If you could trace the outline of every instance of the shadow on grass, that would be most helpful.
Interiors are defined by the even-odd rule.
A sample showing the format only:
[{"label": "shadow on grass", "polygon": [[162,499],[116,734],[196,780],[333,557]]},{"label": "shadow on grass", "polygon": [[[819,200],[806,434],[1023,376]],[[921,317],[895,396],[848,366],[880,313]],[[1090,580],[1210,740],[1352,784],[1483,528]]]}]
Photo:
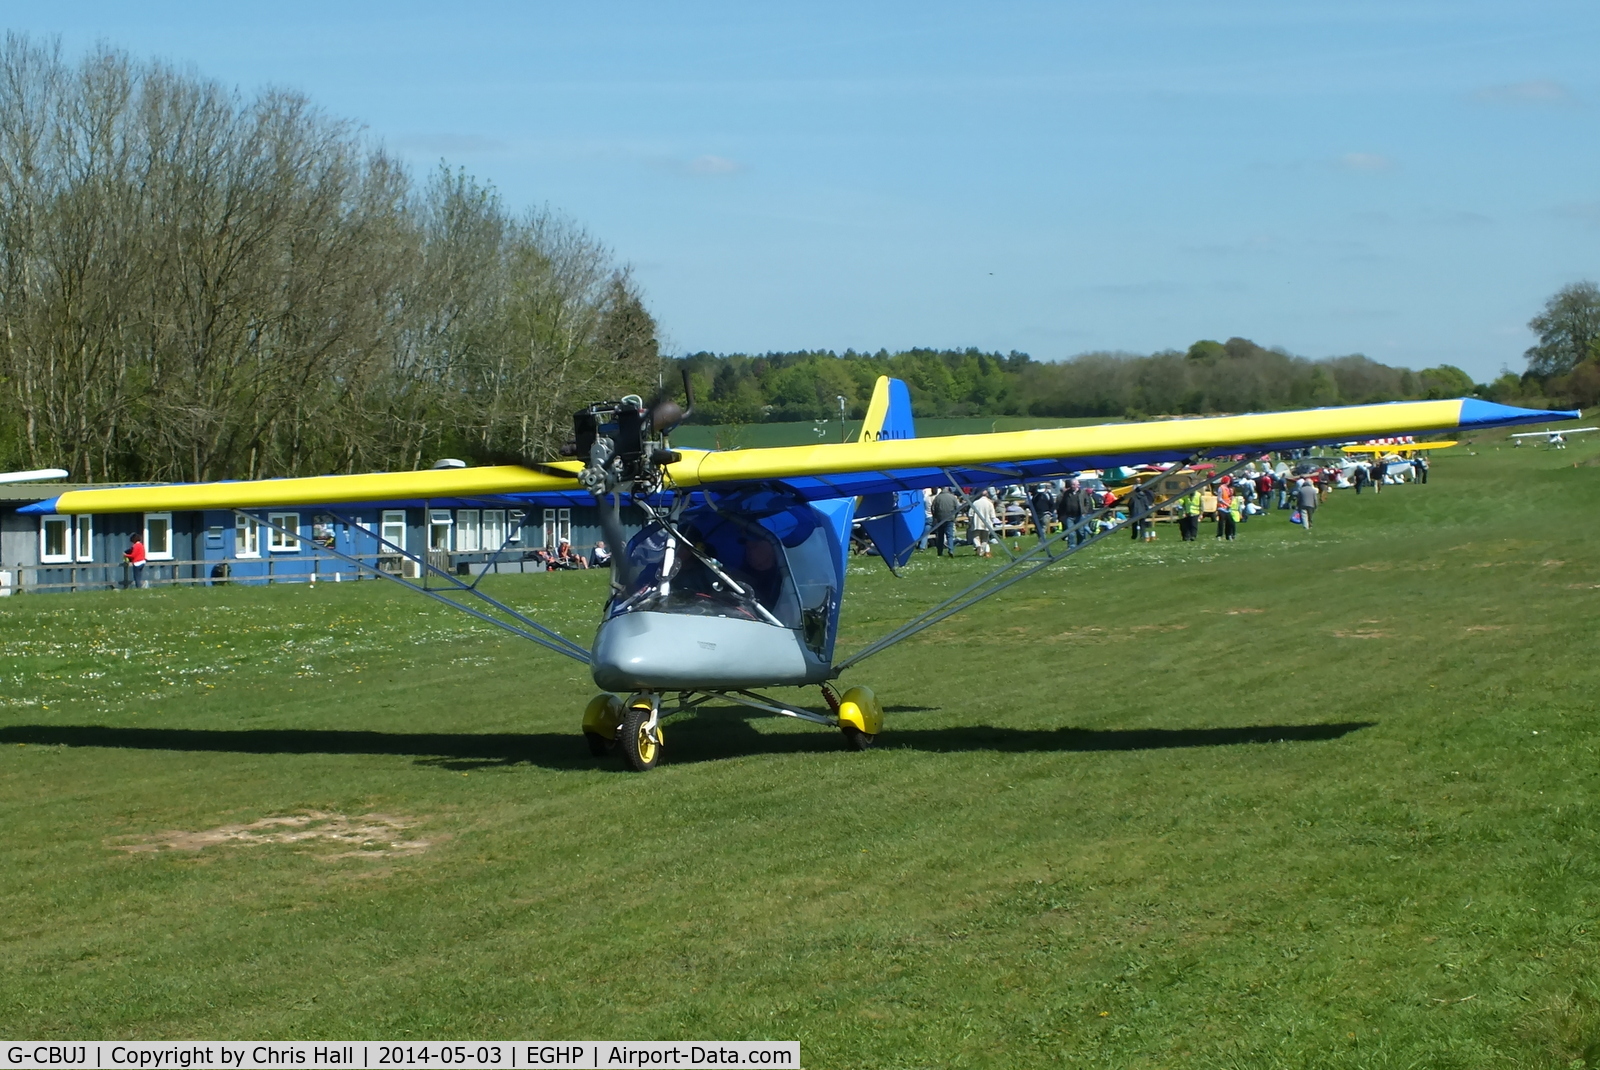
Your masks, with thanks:
[{"label": "shadow on grass", "polygon": [[[269,754],[389,755],[415,758],[418,763],[457,771],[528,764],[558,770],[620,768],[620,761],[591,758],[578,733],[469,734],[280,729],[221,730],[22,725],[0,728],[0,743],[143,750]],[[1263,725],[1227,728],[1096,730],[1074,728],[1022,729],[982,725],[888,731],[879,741],[880,748],[945,753],[987,750],[1016,753],[1125,751],[1332,740],[1371,726],[1376,722],[1339,722],[1307,725]],[[664,722],[670,763],[682,764],[761,754],[819,753],[844,749],[840,736],[827,730],[762,732],[741,715],[711,711],[696,717]]]}]

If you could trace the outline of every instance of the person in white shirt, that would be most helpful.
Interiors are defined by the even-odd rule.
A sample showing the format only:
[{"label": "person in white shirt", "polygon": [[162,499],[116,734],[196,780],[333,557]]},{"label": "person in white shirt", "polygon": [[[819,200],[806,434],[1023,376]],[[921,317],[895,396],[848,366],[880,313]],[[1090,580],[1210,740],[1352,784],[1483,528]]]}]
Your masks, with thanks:
[{"label": "person in white shirt", "polygon": [[987,558],[992,555],[991,543],[998,526],[998,520],[993,499],[993,489],[986,489],[972,501],[969,512],[969,534],[978,556]]}]

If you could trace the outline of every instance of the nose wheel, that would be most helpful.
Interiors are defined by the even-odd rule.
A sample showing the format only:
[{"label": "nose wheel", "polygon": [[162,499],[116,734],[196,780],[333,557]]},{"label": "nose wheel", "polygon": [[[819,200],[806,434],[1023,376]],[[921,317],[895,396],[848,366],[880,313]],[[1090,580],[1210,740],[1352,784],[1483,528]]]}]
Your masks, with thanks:
[{"label": "nose wheel", "polygon": [[590,755],[599,758],[620,752],[625,764],[636,771],[648,771],[660,763],[664,742],[660,719],[659,696],[645,691],[624,701],[615,694],[604,693],[595,696],[586,707],[583,719],[583,732]]},{"label": "nose wheel", "polygon": [[658,697],[650,694],[639,694],[630,699],[626,704],[618,734],[618,745],[625,763],[635,771],[644,772],[656,767],[661,759],[664,741],[660,724]]}]

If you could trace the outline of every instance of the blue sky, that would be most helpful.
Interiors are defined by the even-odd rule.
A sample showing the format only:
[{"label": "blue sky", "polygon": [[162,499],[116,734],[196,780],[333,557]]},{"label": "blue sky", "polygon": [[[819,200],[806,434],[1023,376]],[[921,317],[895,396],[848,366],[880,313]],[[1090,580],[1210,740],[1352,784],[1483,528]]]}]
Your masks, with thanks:
[{"label": "blue sky", "polygon": [[1094,349],[1148,351],[1237,334],[1311,357],[1356,352],[1404,366],[1456,363],[1480,379],[1523,366],[1527,321],[1560,285],[1600,275],[1600,4],[1571,2],[1329,3],[650,4],[76,3],[8,3],[6,28],[60,38],[70,54],[102,41],[252,90],[270,84],[302,89],[332,114],[352,118],[423,173],[444,158],[493,183],[512,206],[547,204],[575,218],[633,266],[675,352],[973,345],[1055,359]]}]

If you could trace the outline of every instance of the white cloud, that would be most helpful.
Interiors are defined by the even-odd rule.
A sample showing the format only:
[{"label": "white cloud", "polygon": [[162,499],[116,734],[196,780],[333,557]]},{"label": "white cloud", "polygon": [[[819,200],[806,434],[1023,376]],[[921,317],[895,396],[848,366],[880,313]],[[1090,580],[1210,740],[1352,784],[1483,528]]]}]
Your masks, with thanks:
[{"label": "white cloud", "polygon": [[1591,227],[1600,226],[1600,202],[1581,202],[1561,205],[1554,210],[1559,217],[1583,223]]},{"label": "white cloud", "polygon": [[738,162],[728,158],[714,155],[702,155],[688,162],[686,169],[689,173],[699,175],[727,175],[743,170],[743,165]]},{"label": "white cloud", "polygon": [[1554,80],[1540,79],[1509,84],[1485,87],[1474,92],[1471,99],[1478,103],[1503,106],[1533,107],[1550,106],[1570,106],[1578,103],[1577,99],[1566,86]]},{"label": "white cloud", "polygon": [[1346,170],[1366,172],[1378,172],[1390,170],[1394,167],[1393,161],[1389,158],[1380,154],[1363,152],[1347,153],[1340,157],[1338,163],[1340,167]]}]

